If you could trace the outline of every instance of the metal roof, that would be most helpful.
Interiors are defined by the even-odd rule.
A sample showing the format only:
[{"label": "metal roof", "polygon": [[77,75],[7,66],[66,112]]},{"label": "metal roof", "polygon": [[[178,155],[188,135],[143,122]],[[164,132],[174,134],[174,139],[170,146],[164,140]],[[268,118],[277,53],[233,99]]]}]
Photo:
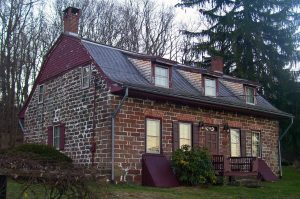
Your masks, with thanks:
[{"label": "metal roof", "polygon": [[[128,60],[128,56],[132,56],[134,53],[119,49],[82,39],[81,41],[83,45],[108,78],[115,82],[133,89],[144,91],[156,94],[192,100],[238,108],[260,112],[267,113],[274,115],[287,117],[291,117],[290,114],[283,112],[272,106],[269,102],[259,95],[256,96],[256,105],[251,105],[247,104],[242,96],[237,96],[236,92],[227,87],[219,81],[219,92],[217,97],[210,97],[204,96],[202,92],[198,90],[186,79],[177,70],[185,70],[184,66],[179,65],[172,67],[172,88],[166,88],[158,87],[143,77],[143,76],[133,64]],[[233,80],[241,81],[247,84],[247,80],[237,78],[224,75],[224,79],[228,81]],[[199,70],[201,74],[204,70]],[[137,53],[138,57],[142,55]]]}]

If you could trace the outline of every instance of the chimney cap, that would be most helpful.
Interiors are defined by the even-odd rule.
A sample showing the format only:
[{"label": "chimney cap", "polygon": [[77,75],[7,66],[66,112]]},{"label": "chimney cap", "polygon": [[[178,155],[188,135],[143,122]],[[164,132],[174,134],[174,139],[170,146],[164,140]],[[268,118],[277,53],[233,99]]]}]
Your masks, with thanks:
[{"label": "chimney cap", "polygon": [[76,14],[78,14],[80,11],[80,9],[73,7],[70,6],[68,7],[64,10],[62,11],[65,13],[67,13],[70,9],[71,11],[71,13]]}]

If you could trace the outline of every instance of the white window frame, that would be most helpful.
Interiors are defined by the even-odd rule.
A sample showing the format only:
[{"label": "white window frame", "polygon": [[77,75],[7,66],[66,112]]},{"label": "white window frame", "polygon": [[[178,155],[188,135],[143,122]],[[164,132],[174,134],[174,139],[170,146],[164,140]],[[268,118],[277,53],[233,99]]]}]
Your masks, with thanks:
[{"label": "white window frame", "polygon": [[[45,88],[44,84],[42,84],[38,86],[38,104],[40,104],[44,102],[44,98]],[[43,88],[42,91],[41,93],[41,88]]]},{"label": "white window frame", "polygon": [[[261,158],[262,154],[261,145],[262,147],[261,142],[262,144],[261,139],[261,132],[256,131],[252,131],[251,134],[251,156],[253,157],[257,157]],[[258,134],[259,142],[258,140],[258,145],[254,145],[253,135],[255,134]],[[256,153],[254,156],[253,151],[253,146],[258,146],[257,153],[258,151],[258,157]]]},{"label": "white window frame", "polygon": [[[188,144],[191,148],[192,146],[192,124],[188,122],[179,122],[179,147],[181,148],[183,144],[182,143],[181,144],[182,140],[186,140],[189,141],[189,144]],[[189,125],[190,129],[189,136],[190,134],[190,139],[184,138],[181,137],[182,134],[180,126],[182,125]]]},{"label": "white window frame", "polygon": [[[256,102],[255,97],[255,88],[247,86],[246,85],[244,91],[245,89],[245,98],[246,104],[255,105]],[[246,91],[251,90],[253,91],[253,102],[248,101],[248,92]]]},{"label": "white window frame", "polygon": [[[89,87],[90,86],[91,74],[91,66],[89,65],[85,66],[84,65],[81,69],[81,88],[84,89]],[[88,72],[87,75],[84,75],[84,71],[87,67],[88,68]],[[88,81],[87,85],[84,85],[84,78],[87,78],[87,83]]]},{"label": "white window frame", "polygon": [[[204,95],[207,96],[212,97],[216,97],[217,95],[217,80],[213,78],[209,78],[205,77],[204,80]],[[214,81],[215,85],[215,87],[208,86],[206,82],[207,81]],[[214,94],[216,95],[208,95],[207,92],[208,89],[212,89],[213,90],[214,88]]]},{"label": "white window frame", "polygon": [[[55,125],[57,126],[53,126],[53,147],[58,150],[60,149],[60,144],[61,130],[59,125]],[[55,129],[57,128],[59,133],[58,136],[55,136]],[[57,142],[58,146],[54,145],[56,144],[55,141],[56,138],[58,138],[58,144]]]},{"label": "white window frame", "polygon": [[[241,131],[242,130],[238,129],[231,128],[230,131],[230,156],[233,157],[241,157]],[[233,156],[232,149],[232,145],[235,144],[237,145],[237,143],[232,143],[232,133],[233,131],[237,131],[239,134],[239,144],[238,142],[239,148],[239,155]]]},{"label": "white window frame", "polygon": [[[169,88],[170,77],[169,73],[170,71],[168,70],[171,70],[167,67],[162,66],[158,65],[157,64],[154,68],[154,78],[155,86],[166,88]],[[157,83],[156,79],[159,77],[159,78],[163,78],[167,80],[166,83],[166,85],[157,84]],[[162,69],[166,70],[167,74],[166,72],[167,76],[164,76],[156,74],[157,70],[158,69]]]},{"label": "white window frame", "polygon": [[[146,153],[156,154],[160,154],[161,152],[161,121],[160,119],[146,118]],[[148,135],[149,128],[148,127],[148,121],[154,121],[159,123],[158,135],[156,136]],[[159,145],[158,147],[158,151],[157,152],[149,150],[148,149],[149,142],[148,137],[157,137]]]}]

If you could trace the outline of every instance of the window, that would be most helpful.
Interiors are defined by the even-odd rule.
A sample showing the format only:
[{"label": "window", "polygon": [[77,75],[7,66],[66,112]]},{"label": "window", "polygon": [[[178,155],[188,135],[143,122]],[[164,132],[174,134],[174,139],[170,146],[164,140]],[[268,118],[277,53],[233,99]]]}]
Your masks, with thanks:
[{"label": "window", "polygon": [[43,103],[44,91],[44,85],[40,85],[38,91],[39,89],[38,94],[38,103]]},{"label": "window", "polygon": [[260,133],[258,132],[252,132],[252,156],[255,157],[261,157],[261,142]]},{"label": "window", "polygon": [[216,80],[214,79],[205,78],[204,80],[205,88],[205,96],[217,97],[216,96]]},{"label": "window", "polygon": [[54,126],[53,131],[53,146],[54,148],[59,150],[60,148],[60,126]]},{"label": "window", "polygon": [[159,154],[160,152],[160,135],[161,127],[160,120],[156,119],[148,119],[150,118],[146,119],[146,153],[154,153]]},{"label": "window", "polygon": [[245,87],[245,91],[246,103],[249,104],[255,104],[255,98],[254,93],[255,89],[251,87]]},{"label": "window", "polygon": [[90,81],[91,71],[90,66],[84,66],[86,67],[82,67],[81,74],[82,84],[82,88],[88,88],[90,83]]},{"label": "window", "polygon": [[181,123],[180,121],[179,126],[179,145],[180,149],[183,145],[187,145],[192,146],[192,138],[191,140],[192,134],[192,128],[191,123]]},{"label": "window", "polygon": [[240,130],[238,129],[230,129],[230,140],[231,152],[231,156],[234,157],[239,157],[241,156],[241,152],[240,135]]},{"label": "window", "polygon": [[168,68],[160,67],[156,66],[155,69],[155,85],[157,86],[166,87],[164,88],[169,88],[169,70]]}]

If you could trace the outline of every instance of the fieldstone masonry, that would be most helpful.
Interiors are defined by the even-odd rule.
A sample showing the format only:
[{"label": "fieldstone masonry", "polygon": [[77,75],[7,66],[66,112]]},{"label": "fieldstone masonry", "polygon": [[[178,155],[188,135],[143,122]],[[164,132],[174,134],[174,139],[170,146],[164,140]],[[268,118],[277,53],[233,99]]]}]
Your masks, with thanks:
[{"label": "fieldstone masonry", "polygon": [[[65,123],[65,147],[63,152],[72,158],[76,164],[90,166],[94,161],[94,165],[101,170],[103,174],[109,175],[111,167],[111,114],[120,101],[122,96],[111,95],[106,83],[100,76],[94,66],[93,69],[99,79],[100,83],[96,90],[92,81],[90,87],[85,89],[81,89],[81,67],[78,67],[54,79],[44,82],[45,90],[44,101],[40,105],[38,102],[38,89],[36,89],[25,113],[25,141],[39,143],[47,144],[47,128],[58,123]],[[229,133],[222,130],[225,122],[231,127],[238,128],[247,132],[246,137],[246,154],[251,157],[251,131],[255,130],[261,132],[262,148],[262,157],[272,169],[274,173],[278,174],[278,147],[277,143],[279,127],[278,121],[270,119],[258,117],[231,112],[219,111],[198,107],[189,106],[166,101],[157,101],[146,99],[141,99],[129,97],[126,101],[116,119],[115,132],[115,160],[116,166],[121,165],[122,168],[128,168],[128,173],[127,180],[140,183],[141,181],[141,158],[145,151],[145,118],[148,116],[154,116],[162,119],[162,148],[165,155],[170,159],[172,152],[172,122],[180,120],[191,121],[203,121],[207,124],[216,125],[219,129],[219,154],[230,156],[230,144]],[[204,131],[200,129],[199,144],[204,147],[205,139]],[[55,110],[59,110],[59,122],[53,122]],[[96,144],[96,151],[92,153],[91,148],[93,140]]]},{"label": "fieldstone masonry", "polygon": [[[104,173],[109,171],[110,165],[111,152],[110,116],[111,110],[109,106],[109,92],[105,82],[100,77],[94,66],[93,69],[99,79],[99,86],[95,89],[93,81],[90,82],[90,87],[83,89],[81,87],[81,67],[78,67],[54,79],[44,82],[45,91],[43,103],[38,104],[38,89],[36,89],[25,113],[25,142],[31,142],[47,144],[47,127],[61,123],[65,123],[65,146],[63,152],[72,158],[75,163],[88,166],[92,164],[91,144],[93,139],[93,133],[94,131],[94,140],[96,144],[96,151],[94,155],[94,161],[97,167],[101,169]],[[54,123],[54,118],[55,110],[59,110],[59,121]],[[93,130],[93,122],[95,122],[95,129]],[[94,111],[95,104],[95,117],[93,117]],[[94,94],[96,101],[94,105]]]}]

